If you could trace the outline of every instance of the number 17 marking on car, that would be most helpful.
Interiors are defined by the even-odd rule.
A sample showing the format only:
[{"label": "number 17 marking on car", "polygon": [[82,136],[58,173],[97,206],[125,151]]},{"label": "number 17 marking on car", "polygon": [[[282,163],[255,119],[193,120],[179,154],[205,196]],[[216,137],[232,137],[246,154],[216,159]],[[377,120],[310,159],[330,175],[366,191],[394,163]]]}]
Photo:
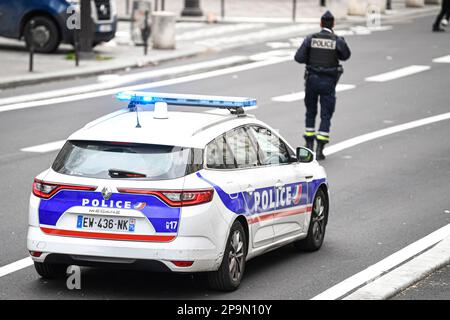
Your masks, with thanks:
[{"label": "number 17 marking on car", "polygon": [[177,221],[167,221],[166,224],[166,229],[169,230],[176,230],[177,226]]}]

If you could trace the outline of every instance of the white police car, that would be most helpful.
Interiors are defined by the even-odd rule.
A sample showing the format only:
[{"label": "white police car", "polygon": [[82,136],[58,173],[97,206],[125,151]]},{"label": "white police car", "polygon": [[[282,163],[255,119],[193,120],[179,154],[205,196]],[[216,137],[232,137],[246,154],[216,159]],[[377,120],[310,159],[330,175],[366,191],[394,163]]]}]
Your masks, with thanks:
[{"label": "white police car", "polygon": [[207,272],[210,287],[221,290],[235,290],[241,282],[247,260],[288,243],[293,243],[297,248],[312,251],[318,250],[323,242],[328,215],[329,197],[325,170],[315,161],[313,152],[301,147],[294,150],[273,128],[244,112],[256,107],[256,100],[245,98],[126,92],[118,94],[119,100],[127,100],[130,104],[127,108],[95,120],[70,136],[51,167],[37,176],[34,182],[30,203],[27,245],[38,273],[43,277],[50,278],[63,274],[68,265],[93,266],[117,265],[128,268],[136,267],[154,271],[195,272]]}]

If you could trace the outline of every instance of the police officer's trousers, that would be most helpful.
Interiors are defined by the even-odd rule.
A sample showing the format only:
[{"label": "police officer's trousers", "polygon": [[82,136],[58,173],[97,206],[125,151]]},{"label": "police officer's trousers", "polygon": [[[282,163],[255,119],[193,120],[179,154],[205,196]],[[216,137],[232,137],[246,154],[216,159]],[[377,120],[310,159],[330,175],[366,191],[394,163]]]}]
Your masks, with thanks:
[{"label": "police officer's trousers", "polygon": [[[336,100],[336,94],[335,90],[336,86],[336,78],[331,76],[325,75],[310,74],[306,80],[305,93],[306,117],[306,131],[304,136],[307,141],[316,140],[325,143],[329,142],[329,135],[332,116],[335,110]],[[318,132],[315,131],[315,123],[318,110],[318,104],[320,98],[320,116],[321,120]]]}]

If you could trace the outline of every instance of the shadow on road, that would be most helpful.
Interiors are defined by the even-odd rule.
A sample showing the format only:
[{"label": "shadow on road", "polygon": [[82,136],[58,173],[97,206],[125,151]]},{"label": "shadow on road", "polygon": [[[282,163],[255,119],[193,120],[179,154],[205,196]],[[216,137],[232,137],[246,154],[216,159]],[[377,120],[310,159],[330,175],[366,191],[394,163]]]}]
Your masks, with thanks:
[{"label": "shadow on road", "polygon": [[222,293],[209,290],[205,274],[152,273],[143,271],[90,268],[82,268],[81,290],[67,290],[65,279],[51,280],[52,281],[40,279],[31,282],[31,286],[36,290],[42,291],[42,296],[53,299],[57,297],[71,299],[75,298],[118,299],[203,299],[207,298],[230,299],[239,296],[239,292],[251,289],[252,284],[268,276],[280,264],[285,264],[292,260],[301,258],[304,254],[298,252],[291,246],[286,246],[249,261],[245,273],[244,279],[239,290],[234,293]]}]

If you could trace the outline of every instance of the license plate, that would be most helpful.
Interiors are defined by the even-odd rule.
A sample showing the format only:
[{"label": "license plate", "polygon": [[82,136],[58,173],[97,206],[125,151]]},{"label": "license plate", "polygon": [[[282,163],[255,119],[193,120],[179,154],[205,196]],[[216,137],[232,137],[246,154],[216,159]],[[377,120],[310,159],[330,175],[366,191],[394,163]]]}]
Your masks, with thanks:
[{"label": "license plate", "polygon": [[92,216],[77,215],[77,229],[96,230],[101,230],[117,232],[135,232],[136,219],[134,218],[105,217]]},{"label": "license plate", "polygon": [[104,25],[99,25],[99,32],[111,32],[112,30],[112,25],[108,24],[102,24]]}]

